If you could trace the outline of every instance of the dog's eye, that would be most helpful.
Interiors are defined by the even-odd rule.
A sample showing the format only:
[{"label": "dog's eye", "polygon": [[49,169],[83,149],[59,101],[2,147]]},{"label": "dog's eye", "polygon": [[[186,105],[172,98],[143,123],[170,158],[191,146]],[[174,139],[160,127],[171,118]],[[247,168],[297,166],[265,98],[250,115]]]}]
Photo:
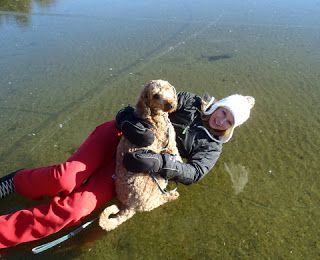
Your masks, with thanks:
[{"label": "dog's eye", "polygon": [[155,99],[160,99],[160,95],[158,94],[156,94],[152,97]]}]

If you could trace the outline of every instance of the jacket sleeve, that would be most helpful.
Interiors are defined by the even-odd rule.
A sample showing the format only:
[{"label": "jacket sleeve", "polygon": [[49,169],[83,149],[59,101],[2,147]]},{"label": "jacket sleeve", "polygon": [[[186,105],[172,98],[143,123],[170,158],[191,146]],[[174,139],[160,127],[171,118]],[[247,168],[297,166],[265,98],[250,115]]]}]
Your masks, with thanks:
[{"label": "jacket sleeve", "polygon": [[204,177],[214,166],[220,156],[222,148],[222,145],[214,142],[204,142],[203,140],[199,140],[195,145],[195,152],[188,158],[186,163],[176,161],[174,157],[169,155],[164,156],[163,165],[162,169],[160,172],[161,176],[169,180],[173,180],[184,184],[189,185],[198,181]]},{"label": "jacket sleeve", "polygon": [[178,104],[177,105],[177,111],[181,110],[179,109],[184,109],[187,107],[191,107],[195,105],[195,104],[200,102],[201,100],[201,98],[193,93],[189,92],[182,91],[177,93]]}]

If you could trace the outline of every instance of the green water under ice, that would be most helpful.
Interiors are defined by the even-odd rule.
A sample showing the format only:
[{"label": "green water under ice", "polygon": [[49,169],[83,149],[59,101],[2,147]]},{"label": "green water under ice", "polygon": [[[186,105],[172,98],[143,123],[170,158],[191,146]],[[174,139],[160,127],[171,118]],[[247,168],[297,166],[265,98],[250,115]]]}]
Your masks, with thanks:
[{"label": "green water under ice", "polygon": [[[320,17],[320,5],[318,1],[211,1],[127,1],[17,0],[19,1],[0,1],[0,176],[17,168],[36,167],[62,162],[76,149],[96,125],[113,118],[118,109],[129,103],[134,104],[142,85],[151,79],[166,79],[179,89],[201,94],[207,92],[219,98],[235,93],[255,96],[256,104],[249,121],[234,132],[234,138],[224,146],[223,154],[212,172],[200,182],[191,186],[179,185],[180,198],[148,213],[138,214],[114,231],[107,234],[94,225],[60,246],[42,254],[38,258],[95,259],[320,259],[320,180],[319,176],[320,118]],[[34,258],[29,251],[33,247],[63,235],[66,231],[42,240],[0,251],[0,258]],[[0,202],[0,213],[5,214],[37,203],[14,195]]]}]

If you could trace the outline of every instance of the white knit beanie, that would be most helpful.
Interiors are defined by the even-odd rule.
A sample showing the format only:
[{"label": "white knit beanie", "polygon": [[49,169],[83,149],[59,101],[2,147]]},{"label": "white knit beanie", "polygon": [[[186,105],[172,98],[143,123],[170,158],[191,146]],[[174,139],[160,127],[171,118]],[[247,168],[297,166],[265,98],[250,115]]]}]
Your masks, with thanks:
[{"label": "white knit beanie", "polygon": [[228,142],[231,138],[233,134],[234,128],[241,125],[242,124],[250,117],[250,111],[253,106],[254,106],[255,100],[253,97],[249,96],[244,96],[237,94],[233,94],[235,95],[232,95],[217,101],[213,105],[209,107],[204,111],[203,110],[203,114],[208,115],[212,114],[216,109],[220,107],[224,107],[228,109],[233,115],[234,119],[234,124],[231,128],[227,130],[225,135],[219,137],[219,141],[223,143],[224,143]]}]

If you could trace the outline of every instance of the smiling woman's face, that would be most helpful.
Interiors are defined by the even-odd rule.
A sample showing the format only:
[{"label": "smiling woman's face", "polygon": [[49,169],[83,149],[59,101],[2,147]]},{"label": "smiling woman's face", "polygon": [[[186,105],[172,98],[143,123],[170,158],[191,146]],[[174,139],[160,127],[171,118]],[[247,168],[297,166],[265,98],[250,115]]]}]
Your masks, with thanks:
[{"label": "smiling woman's face", "polygon": [[223,131],[228,129],[232,127],[234,124],[234,119],[233,115],[227,108],[223,107],[219,107],[212,113],[209,119],[209,124],[210,128]]}]

